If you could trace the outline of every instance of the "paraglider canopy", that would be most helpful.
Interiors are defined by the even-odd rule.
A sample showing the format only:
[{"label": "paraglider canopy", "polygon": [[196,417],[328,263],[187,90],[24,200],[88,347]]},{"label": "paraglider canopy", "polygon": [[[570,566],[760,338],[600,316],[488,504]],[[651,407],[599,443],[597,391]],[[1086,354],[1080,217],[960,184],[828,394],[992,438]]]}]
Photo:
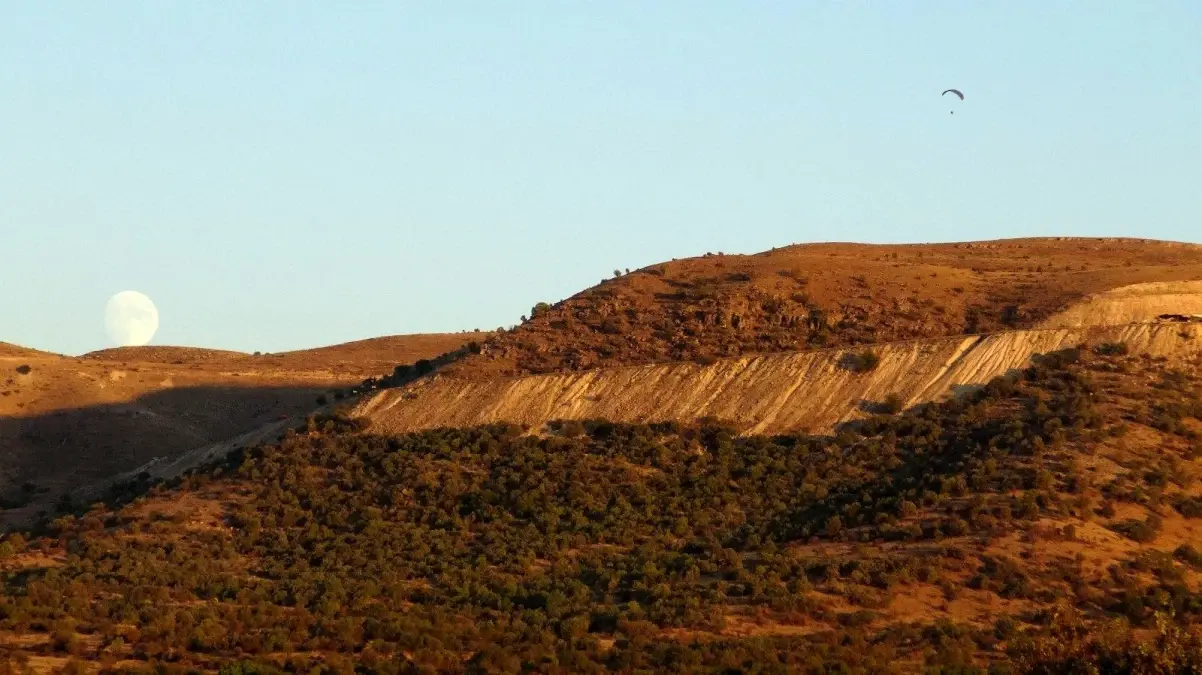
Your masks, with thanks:
[{"label": "paraglider canopy", "polygon": [[[963,101],[964,97],[963,93],[957,89],[947,89],[942,92],[941,96],[951,93],[955,94],[959,99]],[[954,110],[949,112],[954,115]]]}]

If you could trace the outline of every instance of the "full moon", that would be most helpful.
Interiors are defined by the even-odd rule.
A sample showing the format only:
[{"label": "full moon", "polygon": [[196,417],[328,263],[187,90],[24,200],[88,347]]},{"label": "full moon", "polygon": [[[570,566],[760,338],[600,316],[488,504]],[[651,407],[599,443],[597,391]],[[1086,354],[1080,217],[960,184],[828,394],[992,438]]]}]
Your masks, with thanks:
[{"label": "full moon", "polygon": [[105,323],[106,331],[111,340],[119,346],[142,346],[148,344],[159,326],[158,310],[148,296],[136,291],[124,291],[114,295],[108,300],[105,311]]}]

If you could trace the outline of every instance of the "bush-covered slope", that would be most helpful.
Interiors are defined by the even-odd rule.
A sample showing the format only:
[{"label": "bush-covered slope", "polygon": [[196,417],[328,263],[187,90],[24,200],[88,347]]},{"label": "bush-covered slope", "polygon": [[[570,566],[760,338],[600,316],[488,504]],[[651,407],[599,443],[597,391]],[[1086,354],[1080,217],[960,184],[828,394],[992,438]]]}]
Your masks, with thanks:
[{"label": "bush-covered slope", "polygon": [[[359,672],[831,672],[985,672],[1066,672],[1070,660],[1131,652],[1102,628],[1109,619],[1152,628],[1160,614],[1175,616],[1164,639],[1190,642],[1172,631],[1201,619],[1198,474],[1200,400],[1197,370],[1123,354],[1119,344],[1100,352],[1061,351],[962,400],[871,418],[832,436],[739,437],[716,421],[694,426],[565,422],[544,437],[503,425],[385,437],[338,419],[318,419],[274,445],[255,447],[113,511],[102,507],[56,520],[47,536],[10,535],[0,544],[4,581],[0,609],[0,646],[14,663],[100,662],[111,668],[159,663],[232,672],[306,671]],[[1189,644],[1178,658],[1199,657]]]},{"label": "bush-covered slope", "polygon": [[333,390],[359,386],[365,377],[387,375],[398,365],[431,359],[462,347],[479,336],[464,334],[394,336],[277,355],[260,355],[176,347],[131,347],[96,352],[78,358],[24,350],[15,352],[0,343],[0,511],[0,523],[24,520],[53,505],[61,494],[139,467],[155,458],[171,459],[183,453],[246,433],[291,417],[291,425],[305,418]]}]

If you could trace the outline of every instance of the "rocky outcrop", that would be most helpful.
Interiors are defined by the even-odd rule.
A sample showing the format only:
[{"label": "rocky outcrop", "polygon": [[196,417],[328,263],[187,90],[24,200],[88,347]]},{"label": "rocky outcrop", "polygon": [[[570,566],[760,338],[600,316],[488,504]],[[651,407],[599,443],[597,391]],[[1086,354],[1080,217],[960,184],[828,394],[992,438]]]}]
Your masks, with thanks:
[{"label": "rocky outcrop", "polygon": [[1136,284],[1089,296],[1065,311],[1050,317],[1040,324],[1039,328],[1078,328],[1090,325],[1114,325],[1147,320],[1162,314],[1202,314],[1202,281],[1179,281]]},{"label": "rocky outcrop", "polygon": [[370,419],[374,432],[395,433],[440,427],[458,427],[505,421],[538,427],[551,420],[602,418],[625,422],[688,421],[710,416],[732,422],[746,433],[777,433],[801,430],[824,433],[842,422],[866,416],[873,406],[894,394],[908,406],[945,397],[965,387],[973,387],[1030,362],[1032,356],[1086,343],[1125,342],[1131,352],[1162,356],[1187,356],[1202,352],[1202,326],[1152,322],[1117,326],[1031,330],[877,345],[871,348],[880,362],[869,372],[849,367],[848,356],[862,350],[815,351],[726,359],[707,365],[687,363],[625,367],[585,372],[472,381],[439,376],[375,395],[358,404],[351,414]]}]

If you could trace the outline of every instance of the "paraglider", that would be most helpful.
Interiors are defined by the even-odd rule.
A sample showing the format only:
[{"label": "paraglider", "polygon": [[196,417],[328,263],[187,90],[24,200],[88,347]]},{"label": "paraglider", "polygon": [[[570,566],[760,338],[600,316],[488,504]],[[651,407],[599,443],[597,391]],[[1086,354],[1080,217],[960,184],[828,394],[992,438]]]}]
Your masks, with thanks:
[{"label": "paraglider", "polygon": [[[949,93],[952,93],[959,97],[962,102],[965,98],[962,92],[957,89],[948,89],[942,92],[941,97]],[[949,112],[954,115],[954,110]]]}]

